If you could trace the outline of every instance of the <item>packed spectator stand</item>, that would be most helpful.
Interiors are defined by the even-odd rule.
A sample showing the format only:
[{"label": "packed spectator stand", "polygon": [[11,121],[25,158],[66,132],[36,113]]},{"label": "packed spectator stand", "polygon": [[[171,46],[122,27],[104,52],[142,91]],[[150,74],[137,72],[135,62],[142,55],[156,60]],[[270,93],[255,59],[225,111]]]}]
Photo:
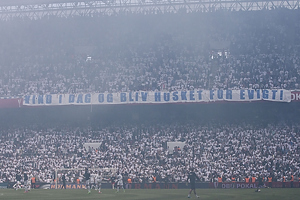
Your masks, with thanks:
[{"label": "packed spectator stand", "polygon": [[[15,182],[16,173],[25,171],[36,177],[38,181],[51,183],[54,178],[54,170],[62,168],[116,168],[127,177],[131,177],[134,182],[150,182],[153,176],[157,177],[157,181],[162,181],[167,177],[169,182],[185,182],[187,178],[187,172],[190,167],[196,167],[198,176],[204,181],[216,181],[218,176],[222,176],[225,181],[230,181],[233,175],[237,181],[244,181],[246,177],[261,175],[266,178],[271,175],[274,181],[281,181],[284,175],[288,181],[292,174],[296,177],[300,175],[299,162],[299,127],[281,126],[271,126],[264,128],[256,128],[249,126],[218,126],[206,127],[202,125],[184,124],[186,125],[169,125],[137,126],[110,127],[94,130],[89,127],[82,129],[77,128],[72,129],[68,128],[59,130],[50,128],[44,130],[36,129],[15,129],[1,134],[0,154],[1,158],[1,182],[9,181]],[[181,150],[169,154],[165,144],[169,141],[184,141],[187,145]],[[68,171],[67,181],[75,183],[81,172]],[[82,146],[87,142],[99,142],[103,144],[97,149],[87,149]]]},{"label": "packed spectator stand", "polygon": [[[168,13],[151,15],[137,14],[122,14],[114,16],[100,16],[65,18],[49,17],[39,20],[17,19],[10,21],[1,21],[0,43],[3,48],[0,49],[0,97],[20,97],[33,94],[57,94],[95,92],[162,91],[200,89],[243,89],[248,88],[261,89],[281,88],[291,90],[299,90],[300,60],[300,37],[299,10],[276,9],[250,12],[228,11],[220,11],[205,13]],[[275,180],[282,181],[283,176],[300,176],[299,162],[300,148],[299,128],[296,120],[289,124],[266,124],[258,127],[250,120],[245,124],[235,124],[219,123],[211,125],[196,122],[184,124],[173,123],[137,125],[133,122],[123,125],[100,126],[95,129],[90,126],[54,126],[48,123],[43,128],[31,126],[3,128],[0,132],[0,182],[14,182],[17,171],[26,171],[42,182],[53,182],[53,171],[58,168],[95,167],[112,167],[117,168],[134,182],[151,181],[152,175],[158,176],[158,182],[167,179],[171,182],[184,182],[187,178],[187,170],[191,167],[198,167],[197,173],[203,181],[216,181],[219,175],[229,180],[233,176],[242,181],[248,176],[261,174],[265,177],[272,175]],[[182,141],[187,143],[184,148],[169,155],[165,143],[169,141]],[[102,142],[101,148],[86,150],[82,145],[86,142]],[[79,174],[69,171],[66,180],[73,183]]]},{"label": "packed spectator stand", "polygon": [[164,91],[199,89],[235,89],[248,88],[261,89],[268,88],[299,89],[299,54],[300,48],[299,37],[299,10],[278,9],[270,11],[234,12],[226,11],[219,11],[208,13],[170,14],[165,13],[156,15],[132,14],[113,16],[83,17],[66,18],[50,17],[38,20],[16,19],[12,21],[0,22],[2,28],[0,41],[3,48],[0,53],[1,83],[0,95],[4,97],[37,94],[53,94],[103,92],[153,91],[157,90]]}]

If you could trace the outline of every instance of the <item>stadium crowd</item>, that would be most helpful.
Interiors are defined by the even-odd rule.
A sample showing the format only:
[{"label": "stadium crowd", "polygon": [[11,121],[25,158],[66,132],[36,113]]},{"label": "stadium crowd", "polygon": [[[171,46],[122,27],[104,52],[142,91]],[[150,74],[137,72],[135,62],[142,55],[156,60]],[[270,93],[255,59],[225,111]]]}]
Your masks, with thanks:
[{"label": "stadium crowd", "polygon": [[[276,9],[271,11],[234,12],[222,11],[205,13],[141,15],[86,17],[63,18],[49,17],[33,21],[23,19],[1,22],[0,43],[0,92],[1,97],[21,96],[35,94],[48,94],[138,91],[208,89],[272,88],[299,89],[300,71],[300,37],[299,10]],[[189,168],[194,167],[202,181],[216,181],[219,175],[230,181],[233,176],[242,182],[246,177],[260,174],[265,177],[272,175],[275,180],[282,181],[283,177],[300,177],[300,138],[298,125],[272,125],[262,128],[239,124],[206,126],[208,125],[167,123],[165,124],[113,126],[96,129],[75,126],[60,128],[47,125],[44,129],[28,126],[0,130],[0,182],[15,182],[16,173],[26,171],[30,176],[34,176],[41,182],[52,182],[54,170],[60,168],[97,168],[102,167],[115,168],[135,182],[152,181],[154,175],[158,181],[181,182],[186,181]],[[176,149],[170,154],[165,144],[170,141],[181,141],[186,143],[183,149]],[[73,182],[82,175],[68,170],[66,178],[68,182]],[[102,145],[96,149],[85,149],[83,143],[98,142]]]},{"label": "stadium crowd", "polygon": [[[26,172],[31,176],[35,176],[38,182],[53,182],[55,169],[66,168],[115,168],[126,177],[130,177],[133,182],[152,182],[154,175],[159,182],[186,182],[189,168],[194,167],[198,176],[201,177],[201,181],[216,181],[219,176],[223,177],[224,181],[230,181],[233,176],[238,181],[244,181],[246,177],[256,176],[259,174],[265,178],[271,175],[274,181],[282,181],[284,175],[288,181],[291,176],[300,177],[300,166],[299,159],[300,146],[299,127],[283,125],[279,126],[269,126],[265,128],[256,128],[249,125],[245,126],[238,125],[234,126],[227,125],[206,127],[202,125],[190,124],[181,125],[177,124],[142,126],[114,126],[92,130],[90,126],[85,128],[40,129],[36,128],[20,129],[14,129],[2,131],[0,141],[0,182],[14,182],[17,173]],[[82,179],[82,171],[64,171],[67,175],[67,182],[74,182],[78,178]],[[167,141],[183,141],[186,145],[181,149],[176,148],[170,153],[166,145]],[[85,148],[83,144],[94,142],[102,144],[97,148]]]},{"label": "stadium crowd", "polygon": [[[0,22],[3,30],[0,40],[3,47],[0,53],[0,87],[0,96],[5,97],[30,95],[35,94],[49,94],[105,92],[151,91],[162,90],[166,91],[200,89],[215,89],[268,88],[299,89],[300,59],[299,60],[300,42],[299,8],[295,10],[278,9],[270,11],[236,12],[220,11],[209,13],[171,14],[144,15],[135,14],[123,16],[110,16],[65,18],[49,17],[38,20],[25,20],[17,19],[7,22]],[[101,23],[101,27],[92,25]]]}]

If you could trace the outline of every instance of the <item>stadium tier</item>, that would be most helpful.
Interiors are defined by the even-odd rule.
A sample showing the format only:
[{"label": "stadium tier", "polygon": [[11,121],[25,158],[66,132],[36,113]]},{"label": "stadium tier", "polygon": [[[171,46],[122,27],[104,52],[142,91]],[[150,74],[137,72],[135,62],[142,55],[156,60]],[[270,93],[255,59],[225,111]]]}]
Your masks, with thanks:
[{"label": "stadium tier", "polygon": [[174,14],[170,13],[152,15],[134,14],[107,16],[62,18],[49,16],[39,20],[28,20],[16,18],[12,21],[0,21],[2,29],[0,37],[1,49],[0,55],[1,79],[0,96],[5,97],[46,94],[108,93],[145,91],[162,91],[228,89],[280,89],[295,90],[299,89],[299,32],[299,10],[276,9],[272,10],[241,12],[218,11],[205,13]]},{"label": "stadium tier", "polygon": [[[17,183],[18,173],[25,173],[43,183],[53,183],[62,179],[63,172],[68,183],[82,182],[89,173],[78,170],[61,170],[56,176],[55,169],[73,169],[112,168],[134,183],[182,183],[187,181],[189,169],[194,168],[201,182],[217,182],[221,175],[223,182],[244,181],[249,177],[255,176],[272,177],[273,181],[296,181],[300,176],[299,160],[300,154],[299,105],[300,95],[300,9],[277,8],[271,9],[240,11],[223,9],[189,12],[160,12],[140,13],[120,12],[110,15],[95,13],[90,15],[66,16],[48,15],[34,19],[16,16],[8,20],[0,20],[0,126],[0,182]],[[177,142],[184,147],[168,148],[168,142]],[[94,143],[100,146],[85,148],[87,143]]]},{"label": "stadium tier", "polygon": [[[158,105],[130,105],[124,106],[118,105],[96,106],[92,108],[84,106],[67,106],[14,109],[2,109],[1,117],[0,152],[0,169],[2,182],[15,182],[17,172],[26,172],[41,182],[48,183],[53,183],[55,169],[65,168],[115,168],[126,177],[131,177],[134,183],[151,183],[154,175],[158,183],[170,182],[181,183],[186,181],[188,168],[194,167],[202,182],[216,182],[219,175],[224,177],[224,182],[229,181],[233,175],[237,182],[244,182],[246,177],[256,176],[261,173],[265,178],[271,175],[274,181],[282,182],[284,175],[289,182],[292,174],[297,181],[299,176],[299,108],[298,103],[278,103],[263,102],[255,103],[184,104]],[[59,175],[66,173],[68,183],[76,183],[77,177],[83,182],[83,172],[69,170],[65,172],[60,171]],[[185,144],[183,148],[168,149],[167,142],[176,142]],[[92,148],[84,147],[86,143],[102,144],[98,147]]]}]

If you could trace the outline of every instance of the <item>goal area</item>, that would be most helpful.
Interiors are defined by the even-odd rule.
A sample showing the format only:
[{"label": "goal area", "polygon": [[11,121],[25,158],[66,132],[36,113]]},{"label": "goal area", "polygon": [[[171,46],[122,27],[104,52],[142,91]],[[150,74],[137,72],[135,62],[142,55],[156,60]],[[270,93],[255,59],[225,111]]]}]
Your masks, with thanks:
[{"label": "goal area", "polygon": [[[91,176],[92,176],[101,172],[102,175],[104,179],[108,179],[117,174],[117,168],[109,168],[105,167],[107,168],[88,168],[88,170],[91,174]],[[66,173],[71,171],[72,172],[77,172],[82,171],[82,172],[86,170],[86,168],[57,168],[59,169],[55,169],[55,189],[58,189],[58,179],[62,177],[58,177],[59,174]]]}]

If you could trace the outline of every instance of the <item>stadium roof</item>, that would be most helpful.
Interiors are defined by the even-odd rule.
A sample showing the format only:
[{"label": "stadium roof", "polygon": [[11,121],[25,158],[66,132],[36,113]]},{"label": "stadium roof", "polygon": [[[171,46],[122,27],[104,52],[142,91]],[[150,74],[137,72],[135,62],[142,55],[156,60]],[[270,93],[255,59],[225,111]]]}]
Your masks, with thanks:
[{"label": "stadium roof", "polygon": [[43,4],[60,3],[77,2],[79,2],[92,1],[90,0],[1,0],[0,2],[0,6],[7,6],[24,5],[39,4]]},{"label": "stadium roof", "polygon": [[21,18],[39,19],[45,16],[59,16],[63,17],[76,16],[88,16],[101,14],[112,15],[119,13],[167,13],[180,12],[183,10],[186,12],[211,12],[211,10],[241,10],[245,11],[258,10],[267,10],[277,8],[300,9],[300,0],[0,0],[0,20],[8,20],[16,17]]}]

